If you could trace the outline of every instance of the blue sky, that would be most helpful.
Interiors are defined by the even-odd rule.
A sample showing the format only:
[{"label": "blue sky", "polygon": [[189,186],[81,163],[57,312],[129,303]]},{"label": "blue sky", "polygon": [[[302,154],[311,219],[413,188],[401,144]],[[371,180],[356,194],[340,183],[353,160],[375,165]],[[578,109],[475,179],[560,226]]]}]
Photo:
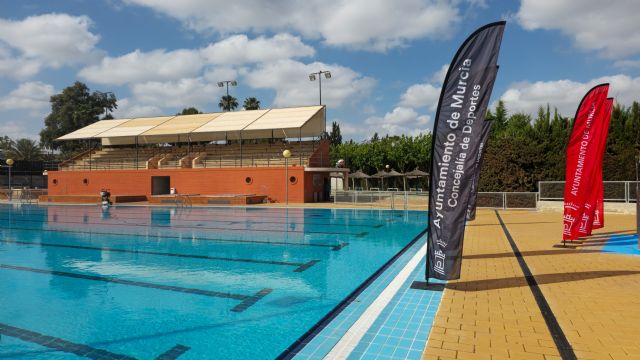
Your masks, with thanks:
[{"label": "blue sky", "polygon": [[557,106],[562,114],[572,116],[582,95],[597,82],[611,81],[610,93],[623,106],[640,99],[640,31],[635,14],[640,13],[640,1],[549,0],[496,1],[486,0],[400,0],[396,1],[340,0],[279,1],[157,0],[116,0],[20,1],[0,0],[0,135],[36,138],[50,109],[48,98],[79,79],[93,90],[114,92],[119,100],[116,118],[172,114],[192,105],[205,112],[219,111],[217,104],[224,91],[215,84],[221,80],[238,80],[238,86],[229,91],[242,102],[245,97],[258,97],[263,108],[308,105],[318,103],[318,84],[307,79],[310,72],[329,69],[334,77],[323,82],[323,101],[328,107],[328,123],[339,121],[345,138],[361,140],[374,134],[414,134],[431,130],[443,75],[458,46],[473,30],[486,23],[503,19],[508,21],[500,54],[500,69],[491,100],[504,99],[510,112],[536,113],[539,105]]}]

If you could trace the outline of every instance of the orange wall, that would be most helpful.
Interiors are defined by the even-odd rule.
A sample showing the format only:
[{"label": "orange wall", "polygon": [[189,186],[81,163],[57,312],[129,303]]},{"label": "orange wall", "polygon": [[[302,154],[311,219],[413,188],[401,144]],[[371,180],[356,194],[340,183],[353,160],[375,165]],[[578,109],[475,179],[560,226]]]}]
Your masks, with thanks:
[{"label": "orange wall", "polygon": [[[171,176],[170,186],[175,187],[178,193],[187,194],[247,194],[266,195],[272,200],[278,202],[285,202],[285,167],[270,167],[268,168],[229,168],[207,169],[170,169],[136,170],[82,171],[48,171],[48,195],[94,195],[99,194],[101,189],[106,188],[114,195],[151,195],[151,176]],[[295,176],[298,181],[294,184],[289,183],[289,202],[297,203],[314,201],[314,192],[323,192],[322,181],[314,187],[313,180],[313,173],[305,173],[303,167],[293,166],[288,168],[288,177]],[[252,177],[251,185],[245,183],[245,177]],[[328,173],[320,173],[322,178],[328,177]]]}]

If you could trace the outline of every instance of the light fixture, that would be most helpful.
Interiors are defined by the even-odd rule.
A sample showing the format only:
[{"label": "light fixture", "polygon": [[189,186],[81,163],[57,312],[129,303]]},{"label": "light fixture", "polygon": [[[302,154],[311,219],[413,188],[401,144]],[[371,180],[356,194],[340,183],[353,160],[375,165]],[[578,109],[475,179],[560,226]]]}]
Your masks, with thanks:
[{"label": "light fixture", "polygon": [[219,82],[216,84],[220,87],[224,87],[224,83],[223,82]]},{"label": "light fixture", "polygon": [[310,74],[309,76],[309,80],[311,81],[315,81],[316,79],[316,78],[315,74]]},{"label": "light fixture", "polygon": [[325,74],[325,78],[328,79],[332,78],[331,77],[331,75],[330,71],[327,71],[323,74]]}]

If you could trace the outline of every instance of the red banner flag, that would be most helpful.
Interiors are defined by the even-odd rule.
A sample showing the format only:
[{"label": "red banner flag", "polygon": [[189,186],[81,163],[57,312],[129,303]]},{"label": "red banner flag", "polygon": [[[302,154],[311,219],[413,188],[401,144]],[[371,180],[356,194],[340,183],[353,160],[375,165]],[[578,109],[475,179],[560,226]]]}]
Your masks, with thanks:
[{"label": "red banner flag", "polygon": [[[604,227],[604,195],[603,182],[602,165],[598,167],[596,190],[596,201],[592,225],[593,229],[589,229],[588,235],[591,235],[591,230],[594,229],[598,229]],[[606,150],[607,139],[613,104],[613,98],[608,98],[606,102],[605,107],[603,122],[604,129],[603,140],[601,144],[599,164],[602,164]]]},{"label": "red banner flag", "polygon": [[601,128],[601,121],[608,92],[609,84],[600,84],[591,89],[582,100],[577,110],[572,131],[567,148],[566,159],[566,180],[564,194],[563,240],[576,240],[579,236],[579,230],[588,219],[583,217],[589,194],[594,189],[590,189],[597,170],[599,154],[596,139],[601,138],[601,133],[596,130]]},{"label": "red banner flag", "polygon": [[[587,236],[591,235],[594,223],[601,217],[602,212],[597,209],[599,199],[603,198],[602,168],[603,154],[606,143],[609,122],[608,120],[611,107],[612,99],[605,99],[604,105],[601,110],[597,112],[598,116],[594,122],[591,129],[593,146],[597,157],[594,166],[594,173],[590,178],[590,184],[587,188],[591,190],[588,193],[586,201],[578,230],[579,236]],[[596,215],[596,210],[599,213]]]}]

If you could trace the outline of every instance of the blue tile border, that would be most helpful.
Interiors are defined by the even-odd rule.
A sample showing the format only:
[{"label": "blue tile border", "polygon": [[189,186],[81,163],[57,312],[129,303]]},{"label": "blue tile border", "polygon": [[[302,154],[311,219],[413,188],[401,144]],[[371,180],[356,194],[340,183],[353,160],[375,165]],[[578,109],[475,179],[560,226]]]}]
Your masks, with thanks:
[{"label": "blue tile border", "polygon": [[302,337],[297,344],[297,348],[292,348],[281,355],[280,359],[321,359],[328,353],[368,307],[398,274],[424,244],[426,240],[425,235],[426,229],[417,236],[402,250],[391,259],[331,312],[326,318],[322,320],[312,329],[313,333],[309,338]]},{"label": "blue tile border", "polygon": [[[370,359],[379,358],[419,360],[426,346],[430,331],[442,298],[442,291],[436,291],[412,289],[410,286],[413,281],[424,281],[424,275],[426,268],[425,258],[423,257],[419,265],[412,272],[410,276],[382,312],[349,357],[349,359]],[[436,279],[429,280],[435,283],[446,283]]]}]

